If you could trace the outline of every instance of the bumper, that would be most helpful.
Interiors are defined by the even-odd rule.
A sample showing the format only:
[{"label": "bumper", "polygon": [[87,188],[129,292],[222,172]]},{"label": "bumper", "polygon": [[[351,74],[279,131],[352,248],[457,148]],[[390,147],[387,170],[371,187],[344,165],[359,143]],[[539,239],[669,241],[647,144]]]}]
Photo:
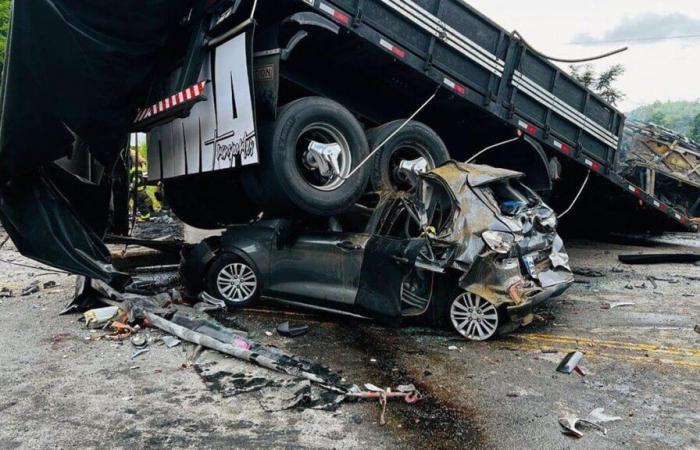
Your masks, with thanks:
[{"label": "bumper", "polygon": [[558,296],[571,286],[574,281],[572,276],[572,279],[562,283],[548,287],[541,292],[528,298],[525,302],[519,305],[507,307],[507,311],[510,317],[513,322],[518,322],[525,318],[532,313],[535,307],[541,304],[550,298]]}]

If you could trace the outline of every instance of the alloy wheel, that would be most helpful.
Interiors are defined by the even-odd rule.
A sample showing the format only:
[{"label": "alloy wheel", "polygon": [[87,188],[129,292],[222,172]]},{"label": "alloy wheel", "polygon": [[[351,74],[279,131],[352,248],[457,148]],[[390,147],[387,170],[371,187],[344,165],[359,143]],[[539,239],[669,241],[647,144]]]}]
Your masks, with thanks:
[{"label": "alloy wheel", "polygon": [[452,324],[456,331],[469,340],[480,341],[487,340],[494,336],[498,328],[499,322],[498,312],[493,304],[482,298],[469,292],[465,292],[458,296],[453,302],[450,309],[450,317]]},{"label": "alloy wheel", "polygon": [[223,298],[233,303],[243,303],[249,301],[256,293],[258,286],[257,276],[251,267],[243,263],[232,263],[223,267],[219,272],[217,276],[216,283],[218,289]]}]

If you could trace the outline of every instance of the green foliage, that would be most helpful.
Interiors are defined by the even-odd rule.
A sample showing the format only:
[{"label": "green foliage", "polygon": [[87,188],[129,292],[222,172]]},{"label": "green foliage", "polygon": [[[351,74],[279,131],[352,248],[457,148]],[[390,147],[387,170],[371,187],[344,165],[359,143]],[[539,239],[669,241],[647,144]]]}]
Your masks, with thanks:
[{"label": "green foliage", "polygon": [[583,65],[570,65],[570,72],[571,76],[588,88],[594,91],[610,104],[615,105],[626,96],[618,89],[614,87],[615,82],[623,75],[626,69],[620,64],[614,65],[599,73],[596,72],[592,64],[587,64]]},{"label": "green foliage", "polygon": [[669,128],[694,140],[700,141],[700,99],[695,101],[679,101],[657,102],[637,108],[628,114],[629,118],[645,122],[651,122]]},{"label": "green foliage", "polygon": [[694,118],[690,133],[689,135],[690,139],[691,139],[697,142],[700,142],[700,113],[698,113]]},{"label": "green foliage", "polygon": [[4,66],[6,55],[6,51],[7,39],[9,30],[10,22],[11,0],[0,0],[0,74]]}]

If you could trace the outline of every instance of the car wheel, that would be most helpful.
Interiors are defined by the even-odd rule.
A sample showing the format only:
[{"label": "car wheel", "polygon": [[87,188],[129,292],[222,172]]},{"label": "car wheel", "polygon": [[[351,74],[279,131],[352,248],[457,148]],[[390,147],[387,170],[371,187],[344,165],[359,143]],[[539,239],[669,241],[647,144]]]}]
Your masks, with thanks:
[{"label": "car wheel", "polygon": [[207,273],[207,292],[212,295],[225,301],[229,306],[238,307],[248,306],[256,302],[259,297],[260,291],[260,278],[255,269],[241,258],[236,255],[225,253],[218,256],[210,267]]},{"label": "car wheel", "polygon": [[461,335],[466,338],[474,341],[482,341],[490,339],[496,335],[500,324],[499,315],[498,311],[494,305],[483,298],[469,292],[464,292],[459,295],[451,302],[449,310],[449,316],[452,327]]},{"label": "car wheel", "polygon": [[[404,160],[414,160],[420,158],[426,158],[429,170],[440,166],[450,159],[449,153],[442,139],[428,126],[419,122],[411,121],[395,135],[390,138],[374,158],[371,179],[373,188],[378,191],[390,189],[395,190],[411,190],[411,185],[398,171],[400,162]],[[367,133],[370,151],[374,149],[391,136],[405,121],[398,120],[371,130]]]},{"label": "car wheel", "polygon": [[[337,102],[322,97],[307,97],[295,101],[281,108],[276,120],[260,127],[260,137],[262,160],[258,170],[252,171],[243,178],[244,187],[250,199],[256,201],[272,216],[296,211],[321,216],[332,216],[342,213],[354,205],[365,190],[368,182],[370,170],[367,165],[362,167],[350,179],[345,179],[368,154],[368,146],[362,126],[349,111]],[[330,169],[332,165],[311,150],[312,144],[321,149],[332,147],[334,152],[329,158],[335,163],[337,172]]]}]

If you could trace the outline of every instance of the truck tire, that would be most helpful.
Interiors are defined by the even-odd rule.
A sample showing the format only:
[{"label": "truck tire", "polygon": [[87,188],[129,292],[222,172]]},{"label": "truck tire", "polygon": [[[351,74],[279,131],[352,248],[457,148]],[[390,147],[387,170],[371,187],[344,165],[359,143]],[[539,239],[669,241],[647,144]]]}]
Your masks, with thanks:
[{"label": "truck tire", "polygon": [[370,170],[369,165],[363,167],[348,180],[344,180],[334,175],[324,176],[309,160],[308,145],[313,141],[325,144],[339,143],[341,151],[338,163],[341,175],[347,176],[368,155],[368,144],[362,127],[352,114],[341,105],[329,99],[318,97],[308,97],[294,101],[280,109],[277,118],[273,123],[263,124],[260,128],[261,164],[257,169],[248,172],[243,178],[243,185],[249,198],[260,206],[268,216],[299,213],[323,216],[332,216],[344,212],[355,204],[367,187]]},{"label": "truck tire", "polygon": [[[373,168],[371,178],[373,188],[378,191],[390,189],[395,190],[403,190],[410,189],[410,185],[397,174],[398,164],[402,159],[411,160],[423,157],[427,159],[431,169],[440,166],[449,160],[450,156],[446,146],[438,134],[425,124],[415,121],[411,121],[384,145],[377,155],[373,159]],[[371,130],[367,133],[370,151],[377,147],[403,124],[405,120],[397,120]]]}]

